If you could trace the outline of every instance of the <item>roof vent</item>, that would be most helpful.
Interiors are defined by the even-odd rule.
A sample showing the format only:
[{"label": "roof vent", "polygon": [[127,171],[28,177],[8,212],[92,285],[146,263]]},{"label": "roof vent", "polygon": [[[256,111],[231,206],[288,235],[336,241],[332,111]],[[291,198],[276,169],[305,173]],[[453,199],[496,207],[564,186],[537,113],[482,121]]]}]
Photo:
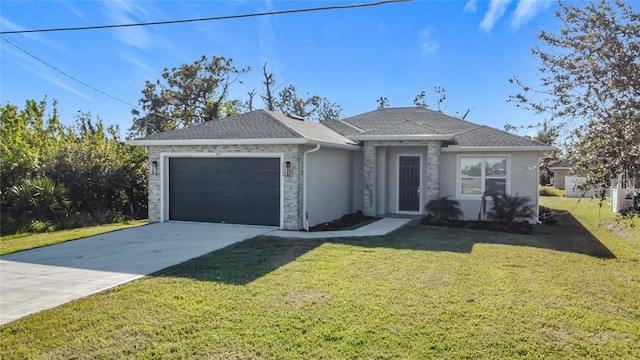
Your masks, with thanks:
[{"label": "roof vent", "polygon": [[287,116],[293,119],[301,121],[305,121],[304,117],[299,116],[290,114],[291,113],[286,113]]}]

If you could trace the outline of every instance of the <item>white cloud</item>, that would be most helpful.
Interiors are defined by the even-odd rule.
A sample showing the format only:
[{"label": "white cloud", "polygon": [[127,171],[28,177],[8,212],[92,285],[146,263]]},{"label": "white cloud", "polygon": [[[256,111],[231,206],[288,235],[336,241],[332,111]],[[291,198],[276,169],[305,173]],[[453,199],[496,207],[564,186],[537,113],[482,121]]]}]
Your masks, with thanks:
[{"label": "white cloud", "polygon": [[480,24],[480,29],[489,32],[497,21],[503,16],[505,11],[511,0],[491,0],[488,10],[484,18]]},{"label": "white cloud", "polygon": [[512,16],[511,27],[514,30],[516,30],[529,21],[538,14],[543,11],[547,10],[551,5],[551,1],[547,0],[519,0],[517,7]]},{"label": "white cloud", "polygon": [[431,27],[427,27],[418,32],[418,38],[420,43],[421,49],[423,54],[432,53],[438,50],[439,44],[431,39]]},{"label": "white cloud", "polygon": [[[149,20],[149,13],[141,6],[133,2],[125,1],[109,1],[104,3],[105,12],[110,20],[113,24],[126,24],[147,21]],[[140,27],[129,27],[125,28],[119,28],[115,30],[118,40],[124,44],[144,50],[149,50],[154,43],[146,28]]]},{"label": "white cloud", "polygon": [[476,13],[477,9],[477,0],[469,0],[465,5],[464,10],[469,12]]}]

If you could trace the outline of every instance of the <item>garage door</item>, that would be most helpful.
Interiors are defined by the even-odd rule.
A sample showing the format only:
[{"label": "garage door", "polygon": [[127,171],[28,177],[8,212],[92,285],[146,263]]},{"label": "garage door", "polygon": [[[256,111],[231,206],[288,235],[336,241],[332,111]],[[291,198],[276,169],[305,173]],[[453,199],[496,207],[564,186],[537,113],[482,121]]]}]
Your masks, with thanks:
[{"label": "garage door", "polygon": [[280,159],[274,158],[169,158],[169,219],[175,220],[280,226]]}]

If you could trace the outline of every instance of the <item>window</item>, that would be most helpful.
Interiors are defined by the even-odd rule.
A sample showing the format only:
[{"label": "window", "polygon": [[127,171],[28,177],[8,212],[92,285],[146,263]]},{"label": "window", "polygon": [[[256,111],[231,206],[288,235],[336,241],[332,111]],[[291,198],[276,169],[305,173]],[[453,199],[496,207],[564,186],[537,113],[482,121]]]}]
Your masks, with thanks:
[{"label": "window", "polygon": [[460,180],[459,193],[462,196],[481,196],[485,191],[490,190],[507,192],[507,157],[488,157],[484,158],[476,157],[459,157]]}]

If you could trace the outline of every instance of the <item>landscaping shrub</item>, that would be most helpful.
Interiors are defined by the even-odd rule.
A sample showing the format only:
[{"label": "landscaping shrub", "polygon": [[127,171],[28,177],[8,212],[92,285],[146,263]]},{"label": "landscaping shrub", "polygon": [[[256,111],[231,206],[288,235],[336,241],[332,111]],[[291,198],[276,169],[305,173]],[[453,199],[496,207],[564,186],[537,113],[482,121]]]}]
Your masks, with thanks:
[{"label": "landscaping shrub", "polygon": [[510,223],[517,221],[527,221],[533,217],[534,213],[533,207],[530,204],[530,199],[526,196],[504,194],[493,196],[493,200],[491,209],[488,213],[488,218],[495,221]]},{"label": "landscaping shrub", "polygon": [[3,222],[3,227],[8,227],[8,229],[2,229],[8,232],[23,231],[51,231],[56,229],[56,225],[62,221],[67,217],[70,203],[67,196],[67,189],[62,185],[46,177],[32,180],[25,180],[18,184],[11,187],[6,194],[7,200],[12,206],[5,211]]},{"label": "landscaping shrub", "polygon": [[539,189],[539,195],[542,196],[561,196],[561,194],[559,192],[559,190],[551,188],[544,186],[540,186]]},{"label": "landscaping shrub", "polygon": [[449,199],[450,195],[436,199],[430,200],[426,205],[426,210],[427,214],[433,218],[436,222],[440,223],[444,223],[448,221],[454,221],[459,219],[463,214],[460,208],[460,203],[456,200]]}]

